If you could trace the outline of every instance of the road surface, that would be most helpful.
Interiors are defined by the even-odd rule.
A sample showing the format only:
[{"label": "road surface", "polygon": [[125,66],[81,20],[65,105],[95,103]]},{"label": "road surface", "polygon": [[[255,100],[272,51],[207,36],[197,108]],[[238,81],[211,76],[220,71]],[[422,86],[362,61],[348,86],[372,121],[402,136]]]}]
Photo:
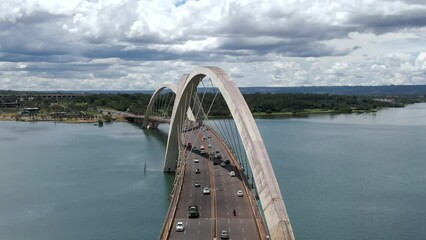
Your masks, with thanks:
[{"label": "road surface", "polygon": [[[170,239],[207,239],[220,238],[222,230],[227,230],[231,239],[247,240],[260,239],[259,232],[247,194],[243,185],[242,179],[233,162],[223,167],[219,165],[227,159],[230,159],[225,147],[217,137],[209,129],[197,128],[189,131],[185,133],[185,140],[190,143],[199,150],[193,150],[189,149],[185,150],[188,157],[185,172],[181,195],[178,205],[170,234]],[[188,218],[187,208],[192,205],[198,205],[200,214],[199,218]],[[177,222],[183,222],[185,226],[185,231],[178,233],[175,229]],[[201,155],[199,149],[202,144],[210,154]],[[209,187],[211,191],[210,195],[203,194],[203,187]],[[222,160],[214,157],[217,150],[222,156]],[[243,197],[238,197],[236,194],[238,190],[243,190]],[[200,187],[194,187],[196,181],[200,183]],[[231,171],[236,173],[235,177],[230,176]],[[200,168],[200,173],[196,175],[195,170]],[[195,158],[199,159],[198,163],[193,162]],[[212,164],[215,160],[218,164],[216,165]],[[236,216],[232,213],[236,210]],[[211,148],[207,147],[211,144]]]}]

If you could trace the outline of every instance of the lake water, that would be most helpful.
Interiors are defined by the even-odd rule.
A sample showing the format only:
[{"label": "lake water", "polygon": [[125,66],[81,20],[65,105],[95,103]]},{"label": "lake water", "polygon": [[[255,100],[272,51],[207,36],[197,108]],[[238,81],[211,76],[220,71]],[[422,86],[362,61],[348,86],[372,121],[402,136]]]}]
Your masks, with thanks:
[{"label": "lake water", "polygon": [[[174,176],[162,173],[167,127],[162,125],[160,131],[144,130],[126,123],[115,123],[99,128],[89,124],[70,124],[7,122],[0,122],[0,239],[15,240],[78,239],[82,240],[103,239],[157,239],[168,207],[168,196]],[[415,104],[402,109],[386,109],[374,114],[328,115],[257,121],[275,170],[296,235],[299,240],[401,239],[426,240],[426,104]],[[144,174],[145,163],[148,168]]]}]

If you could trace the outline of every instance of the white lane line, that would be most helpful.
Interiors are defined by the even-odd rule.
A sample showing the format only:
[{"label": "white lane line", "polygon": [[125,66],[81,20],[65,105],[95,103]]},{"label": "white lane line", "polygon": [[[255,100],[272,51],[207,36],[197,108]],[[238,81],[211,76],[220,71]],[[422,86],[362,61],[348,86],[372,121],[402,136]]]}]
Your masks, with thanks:
[{"label": "white lane line", "polygon": [[228,225],[230,223],[230,219],[228,219]]},{"label": "white lane line", "polygon": [[244,233],[244,228],[242,228],[242,232]]}]

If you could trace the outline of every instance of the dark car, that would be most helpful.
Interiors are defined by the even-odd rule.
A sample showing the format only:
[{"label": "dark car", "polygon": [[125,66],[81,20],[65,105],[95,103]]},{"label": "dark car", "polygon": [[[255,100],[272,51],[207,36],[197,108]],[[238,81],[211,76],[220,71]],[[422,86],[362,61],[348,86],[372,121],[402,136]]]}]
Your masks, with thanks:
[{"label": "dark car", "polygon": [[198,206],[194,206],[196,205],[192,206],[189,206],[188,209],[188,217],[191,218],[198,218],[199,216],[199,210]]},{"label": "dark car", "polygon": [[229,234],[227,230],[222,230],[221,233],[221,239],[229,239]]}]

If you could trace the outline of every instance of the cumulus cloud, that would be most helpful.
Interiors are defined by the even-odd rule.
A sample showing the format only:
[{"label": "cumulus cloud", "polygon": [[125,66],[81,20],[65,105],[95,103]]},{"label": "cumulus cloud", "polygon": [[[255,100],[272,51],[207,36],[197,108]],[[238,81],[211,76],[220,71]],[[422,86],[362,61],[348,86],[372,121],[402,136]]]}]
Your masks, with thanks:
[{"label": "cumulus cloud", "polygon": [[[426,44],[422,41],[426,35],[426,3],[418,0],[363,0],[359,1],[291,0],[280,1],[220,0],[187,1],[175,0],[166,1],[108,0],[102,1],[76,0],[60,1],[42,0],[20,1],[4,0],[0,4],[0,88],[29,89],[147,89],[154,88],[164,81],[178,81],[179,75],[199,65],[218,65],[227,69],[240,85],[272,85],[276,86],[360,84],[371,85],[401,83],[405,84],[426,83],[424,77]],[[371,41],[365,42],[352,38],[354,34],[370,34]],[[374,43],[377,38],[392,33],[395,39]],[[337,39],[345,44],[334,44]]]},{"label": "cumulus cloud", "polygon": [[426,70],[426,52],[421,52],[417,57],[415,63],[416,68],[423,70]]}]

